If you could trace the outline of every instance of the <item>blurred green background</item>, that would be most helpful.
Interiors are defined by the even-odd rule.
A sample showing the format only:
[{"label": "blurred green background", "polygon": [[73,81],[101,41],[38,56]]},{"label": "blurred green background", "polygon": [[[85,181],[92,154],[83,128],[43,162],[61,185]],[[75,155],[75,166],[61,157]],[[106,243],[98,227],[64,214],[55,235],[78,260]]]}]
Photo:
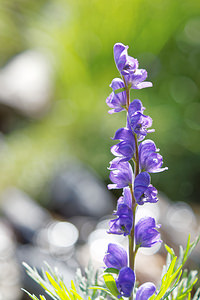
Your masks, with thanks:
[{"label": "blurred green background", "polygon": [[118,75],[113,58],[113,46],[117,41],[129,46],[129,54],[139,60],[141,68],[146,68],[149,74],[148,79],[153,82],[153,88],[132,92],[132,99],[140,98],[146,108],[146,113],[154,119],[153,127],[156,131],[148,137],[154,140],[164,158],[164,166],[170,167],[167,172],[153,175],[152,183],[172,200],[197,201],[199,194],[200,162],[200,110],[199,93],[200,71],[200,0],[194,0],[120,0],[39,0],[0,0],[0,66],[2,70],[12,58],[26,50],[35,49],[47,57],[52,71],[52,90],[48,107],[44,113],[33,116],[23,114],[16,110],[11,113],[16,116],[9,122],[4,119],[4,105],[0,107],[1,126],[0,169],[0,190],[13,185],[21,188],[40,201],[44,200],[48,195],[48,183],[56,169],[63,161],[74,158],[79,160],[92,167],[107,184],[109,180],[107,167],[112,156],[108,150],[113,143],[110,138],[118,128],[125,125],[125,113],[111,115],[107,114],[108,108],[104,102],[111,91],[109,85],[112,79]]}]

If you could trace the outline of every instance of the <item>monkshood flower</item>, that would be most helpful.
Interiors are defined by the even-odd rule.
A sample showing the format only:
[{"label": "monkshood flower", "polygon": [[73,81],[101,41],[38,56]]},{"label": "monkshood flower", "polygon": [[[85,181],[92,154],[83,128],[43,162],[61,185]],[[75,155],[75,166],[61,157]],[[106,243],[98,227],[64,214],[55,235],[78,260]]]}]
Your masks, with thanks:
[{"label": "monkshood flower", "polygon": [[129,47],[124,45],[121,43],[116,43],[114,46],[114,58],[117,68],[122,75],[127,75],[131,72],[133,72],[137,69],[139,65],[137,59],[132,58],[134,57],[129,56],[127,51]]},{"label": "monkshood flower", "polygon": [[130,297],[132,293],[135,282],[135,276],[134,272],[131,268],[127,267],[125,267],[120,270],[117,280],[116,278],[116,285],[118,290],[120,294],[118,297],[124,296],[125,297]]},{"label": "monkshood flower", "polygon": [[128,187],[124,187],[126,188],[123,188],[123,194],[118,200],[118,205],[123,204],[127,205],[130,208],[132,208],[132,196],[129,188]]},{"label": "monkshood flower", "polygon": [[147,134],[148,133],[156,131],[154,129],[148,130],[148,128],[152,126],[152,121],[151,117],[144,115],[143,112],[145,108],[142,105],[141,101],[137,99],[136,99],[129,105],[128,114],[128,125],[137,136],[138,140],[139,141],[143,140]]},{"label": "monkshood flower", "polygon": [[156,188],[151,185],[150,182],[151,179],[149,174],[146,172],[142,172],[136,176],[134,183],[134,194],[136,201],[139,205],[142,205],[147,202],[154,203],[158,201]]},{"label": "monkshood flower", "polygon": [[130,103],[129,108],[128,114],[131,115],[132,115],[137,112],[139,112],[144,113],[142,112],[146,109],[145,108],[142,103],[139,99],[135,99]]},{"label": "monkshood flower", "polygon": [[147,71],[144,69],[138,69],[133,73],[129,73],[129,74],[124,76],[126,83],[130,88],[135,89],[140,89],[150,87],[152,87],[152,83],[144,80],[146,80],[147,76]]},{"label": "monkshood flower", "polygon": [[112,220],[110,220],[108,233],[116,234],[121,235],[123,234],[125,236],[130,234],[133,224],[133,213],[131,208],[132,202],[132,198],[130,190],[127,186],[126,188],[123,189],[123,196],[121,196],[118,200],[117,209],[118,210],[112,214],[117,216],[119,216],[118,217]]},{"label": "monkshood flower", "polygon": [[141,218],[137,223],[135,227],[135,242],[138,247],[152,247],[153,245],[162,241],[160,238],[160,234],[157,229],[158,228],[160,228],[160,225],[156,225],[156,222],[154,218],[150,217],[143,217],[145,218]]},{"label": "monkshood flower", "polygon": [[156,288],[154,284],[150,282],[147,282],[143,284],[138,288],[136,295],[136,300],[147,300],[155,293],[156,289]]},{"label": "monkshood flower", "polygon": [[116,43],[114,46],[114,59],[117,67],[122,76],[124,76],[125,81],[127,86],[130,86],[130,88],[135,89],[140,89],[153,86],[151,82],[144,82],[145,79],[146,81],[147,75],[147,71],[144,69],[138,69],[139,65],[137,59],[134,58],[128,55],[128,51],[127,53],[129,47],[124,45],[121,43]]},{"label": "monkshood flower", "polygon": [[142,171],[146,171],[152,173],[162,172],[163,171],[168,169],[167,167],[163,168],[161,168],[163,163],[163,159],[161,155],[155,152],[159,151],[159,149],[157,149],[155,143],[151,140],[146,140],[142,142],[141,142],[139,146],[139,162],[140,168]]},{"label": "monkshood flower", "polygon": [[111,147],[111,153],[116,156],[120,157],[120,160],[121,162],[128,161],[133,158],[135,150],[135,141],[134,136],[131,129],[127,128],[121,128],[117,130],[113,139],[114,140],[120,140],[120,143],[117,144]]},{"label": "monkshood flower", "polygon": [[114,183],[112,184],[108,184],[108,189],[120,189],[130,185],[131,183],[132,185],[133,177],[133,172],[131,166],[128,162],[120,162],[120,158],[118,157],[117,157],[110,162],[110,167],[107,169],[111,170],[109,178]]},{"label": "monkshood flower", "polygon": [[114,268],[119,270],[123,268],[123,267],[127,267],[128,262],[127,253],[123,247],[117,244],[111,243],[108,244],[108,249],[104,257],[104,260],[103,260],[107,268]]},{"label": "monkshood flower", "polygon": [[107,105],[112,109],[107,112],[111,114],[115,113],[125,110],[127,100],[126,93],[125,91],[120,92],[115,94],[115,91],[119,89],[124,88],[124,83],[121,79],[117,78],[116,78],[111,82],[110,86],[113,90],[113,91],[106,100]]}]

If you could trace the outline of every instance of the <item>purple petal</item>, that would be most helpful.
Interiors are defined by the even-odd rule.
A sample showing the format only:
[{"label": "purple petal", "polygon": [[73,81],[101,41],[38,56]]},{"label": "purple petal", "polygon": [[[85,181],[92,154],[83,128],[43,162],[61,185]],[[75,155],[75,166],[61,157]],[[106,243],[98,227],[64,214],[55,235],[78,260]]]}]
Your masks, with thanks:
[{"label": "purple petal", "polygon": [[126,63],[128,54],[127,55],[128,46],[126,46],[121,43],[116,43],[114,46],[114,59],[117,67],[120,72],[124,67]]},{"label": "purple petal", "polygon": [[145,106],[144,108],[142,103],[139,99],[135,99],[130,103],[128,111],[129,116],[133,116],[132,115],[136,113],[134,112],[141,112],[141,113],[145,110]]},{"label": "purple petal", "polygon": [[133,271],[133,270],[128,267],[125,267],[120,270],[119,275],[116,281],[116,285],[119,292],[121,296],[128,297],[130,297],[132,293],[135,282],[135,275]]},{"label": "purple petal", "polygon": [[138,288],[136,295],[136,300],[147,300],[155,293],[156,289],[156,288],[154,284],[150,282],[147,282],[143,284]]},{"label": "purple petal", "polygon": [[114,91],[125,87],[123,80],[119,78],[114,78],[111,83],[110,86],[113,90]]},{"label": "purple petal", "polygon": [[135,227],[135,239],[136,245],[140,246],[141,247],[151,247],[155,244],[159,242],[161,242],[160,235],[160,233],[155,229],[160,227],[160,225],[156,225],[155,219],[151,217],[146,217],[139,220]]},{"label": "purple petal", "polygon": [[127,266],[128,261],[127,254],[124,248],[119,245],[111,243],[109,244],[108,245],[108,249],[105,256],[103,260],[108,269],[109,268],[114,268],[119,270],[122,268]]}]

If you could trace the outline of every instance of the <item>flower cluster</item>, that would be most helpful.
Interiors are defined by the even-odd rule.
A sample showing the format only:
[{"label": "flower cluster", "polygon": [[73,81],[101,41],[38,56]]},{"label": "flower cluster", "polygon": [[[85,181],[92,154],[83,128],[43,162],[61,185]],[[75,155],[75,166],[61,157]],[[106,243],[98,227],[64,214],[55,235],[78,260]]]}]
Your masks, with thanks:
[{"label": "flower cluster", "polygon": [[[130,90],[146,88],[152,86],[151,82],[145,81],[147,77],[147,71],[139,68],[138,60],[128,55],[128,47],[120,43],[114,44],[114,59],[121,78],[114,78],[110,86],[113,90],[106,101],[107,105],[112,109],[108,111],[111,114],[123,111],[127,112],[126,121],[126,126],[117,130],[112,140],[119,142],[111,147],[111,152],[115,157],[110,163],[110,179],[112,183],[108,185],[108,189],[123,189],[122,196],[118,199],[116,211],[112,214],[116,217],[110,221],[108,233],[127,236],[129,237],[129,254],[120,246],[116,244],[109,244],[107,252],[104,258],[104,262],[107,268],[111,270],[115,269],[115,282],[119,293],[118,297],[131,297],[135,283],[134,260],[137,252],[140,247],[151,247],[157,243],[161,243],[160,234],[157,229],[159,228],[154,218],[148,216],[141,219],[135,225],[135,219],[138,205],[143,205],[148,202],[155,203],[158,201],[156,188],[151,183],[151,178],[149,173],[156,173],[161,172],[167,169],[162,167],[163,159],[158,149],[153,141],[149,139],[145,139],[147,134],[153,132],[152,125],[152,118],[144,114],[145,108],[139,99],[130,100]],[[157,291],[153,283],[147,282],[140,286],[136,292],[136,300],[146,300]]]}]

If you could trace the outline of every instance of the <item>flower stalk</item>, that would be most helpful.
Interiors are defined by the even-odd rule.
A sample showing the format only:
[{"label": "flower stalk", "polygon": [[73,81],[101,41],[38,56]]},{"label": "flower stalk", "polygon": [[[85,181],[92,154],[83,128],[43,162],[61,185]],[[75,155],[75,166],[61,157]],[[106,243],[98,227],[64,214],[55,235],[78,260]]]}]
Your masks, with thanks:
[{"label": "flower stalk", "polygon": [[[137,206],[143,205],[147,202],[154,203],[158,201],[156,188],[151,183],[151,178],[149,173],[155,173],[163,171],[168,168],[162,168],[162,156],[159,154],[154,142],[150,140],[144,140],[147,134],[155,130],[149,129],[152,125],[152,120],[150,116],[144,115],[145,108],[139,99],[130,100],[130,89],[139,89],[151,87],[153,83],[145,81],[147,77],[147,71],[143,69],[139,69],[139,63],[136,59],[128,55],[128,47],[120,43],[114,44],[114,57],[117,68],[122,78],[114,78],[110,86],[113,90],[106,101],[107,105],[111,108],[110,114],[126,111],[126,127],[118,129],[115,134],[113,140],[119,140],[119,143],[111,147],[111,152],[115,157],[110,163],[110,179],[113,183],[108,185],[108,189],[123,189],[122,196],[118,199],[117,206],[117,210],[113,213],[116,219],[110,220],[108,233],[123,235],[128,237],[128,255],[121,249],[117,245],[109,244],[107,253],[104,260],[107,267],[112,266],[112,268],[117,269],[116,287],[119,293],[118,298],[123,297],[127,297],[132,300],[135,281],[135,262],[136,254],[140,247],[151,247],[156,243],[161,242],[159,233],[154,218],[148,217],[139,220],[137,224],[135,223]],[[156,289],[152,282],[146,285],[141,286],[136,294],[136,300],[139,300],[139,295],[144,292],[146,299],[153,295]],[[132,161],[134,164],[134,172],[132,166]]]}]

